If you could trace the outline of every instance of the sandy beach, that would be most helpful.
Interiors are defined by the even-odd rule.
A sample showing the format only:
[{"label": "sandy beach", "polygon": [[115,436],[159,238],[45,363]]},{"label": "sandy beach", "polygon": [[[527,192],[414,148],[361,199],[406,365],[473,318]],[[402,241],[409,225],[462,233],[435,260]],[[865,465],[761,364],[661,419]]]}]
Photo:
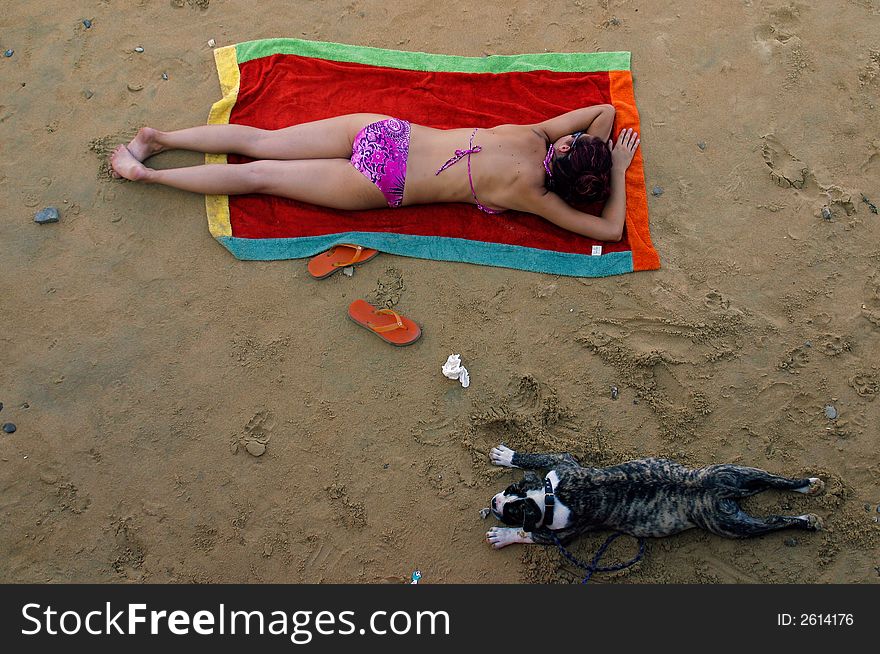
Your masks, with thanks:
[{"label": "sandy beach", "polygon": [[[7,582],[403,583],[419,568],[423,583],[573,583],[582,576],[552,548],[526,545],[492,551],[479,510],[522,473],[491,467],[487,451],[501,441],[525,451],[569,451],[591,466],[644,457],[667,457],[693,467],[728,461],[794,477],[820,476],[827,488],[819,497],[767,492],[744,503],[753,513],[818,514],[826,521],[822,532],[782,531],[752,540],[728,540],[697,530],[649,542],[644,560],[626,571],[594,576],[594,583],[880,583],[880,214],[880,0],[823,3],[747,0],[698,4],[677,0],[592,0],[490,3],[356,0],[313,2],[202,0],[79,1],[9,2],[0,38],[2,78],[0,192],[0,423],[15,423],[16,432],[0,434],[0,580]],[[145,124],[167,130],[202,124],[220,93],[211,48],[272,36],[467,56],[552,52],[631,51],[653,238],[662,269],[599,279],[575,278],[382,254],[346,275],[314,281],[302,261],[237,261],[208,233],[203,196],[110,178],[105,157]],[[422,325],[424,336],[412,347],[392,348],[346,319],[346,306],[356,298],[393,306]],[[451,353],[460,354],[472,377],[467,390],[442,376],[440,367]],[[201,155],[174,151],[154,158],[157,168],[202,163]],[[570,549],[588,561],[607,534],[580,537]],[[613,560],[632,557],[635,542],[621,538],[609,551]],[[38,225],[33,216],[46,206],[60,209],[59,223]]]}]

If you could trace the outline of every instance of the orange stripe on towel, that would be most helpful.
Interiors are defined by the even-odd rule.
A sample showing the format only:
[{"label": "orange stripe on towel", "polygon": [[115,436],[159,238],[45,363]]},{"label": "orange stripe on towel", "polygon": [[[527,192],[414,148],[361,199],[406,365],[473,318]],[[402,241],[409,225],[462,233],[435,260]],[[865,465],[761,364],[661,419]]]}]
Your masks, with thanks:
[{"label": "orange stripe on towel", "polygon": [[[649,231],[647,197],[641,148],[637,150],[626,175],[626,193],[627,203],[626,220],[627,236],[632,252],[633,270],[654,270],[660,267],[659,257],[651,243]],[[616,124],[619,129],[631,127],[641,135],[639,116],[634,97],[632,76],[630,71],[617,70],[609,71],[611,99],[616,111]]]}]

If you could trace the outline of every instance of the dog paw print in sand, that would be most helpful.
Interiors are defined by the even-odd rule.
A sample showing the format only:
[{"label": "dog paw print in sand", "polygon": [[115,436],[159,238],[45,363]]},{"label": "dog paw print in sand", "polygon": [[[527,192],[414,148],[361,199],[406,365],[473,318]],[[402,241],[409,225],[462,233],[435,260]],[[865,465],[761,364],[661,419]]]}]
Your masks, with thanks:
[{"label": "dog paw print in sand", "polygon": [[780,187],[802,189],[810,175],[810,171],[807,165],[789,152],[779,141],[773,133],[763,136],[762,156],[766,165],[769,167],[771,179]]},{"label": "dog paw print in sand", "polygon": [[406,288],[401,271],[395,268],[387,268],[377,280],[377,286],[370,296],[369,301],[376,306],[387,308],[392,308],[398,304]]},{"label": "dog paw print in sand", "polygon": [[769,20],[759,25],[754,34],[757,40],[763,42],[769,42],[774,41],[781,44],[787,43],[793,37],[797,35],[797,31],[800,24],[799,10],[793,5],[781,7],[769,12]]},{"label": "dog paw print in sand", "polygon": [[856,392],[860,396],[872,400],[880,390],[880,384],[874,374],[862,373],[854,376],[849,380],[849,384]]},{"label": "dog paw print in sand", "polygon": [[787,371],[791,374],[798,374],[800,369],[805,367],[809,363],[811,346],[805,343],[805,344],[791,350],[783,361],[778,364],[778,369]]},{"label": "dog paw print in sand", "polygon": [[836,356],[851,350],[851,346],[850,342],[840,335],[830,334],[826,334],[822,336],[822,340],[820,350],[825,356]]},{"label": "dog paw print in sand", "polygon": [[867,280],[866,288],[868,297],[861,305],[861,312],[863,317],[867,320],[875,327],[880,328],[880,273],[876,273]]},{"label": "dog paw print in sand", "polygon": [[112,564],[113,569],[118,573],[126,576],[135,575],[142,568],[146,555],[146,550],[138,535],[131,518],[124,518],[110,526],[114,534],[116,556]]},{"label": "dog paw print in sand", "polygon": [[553,433],[554,438],[560,438],[560,432],[571,431],[572,412],[562,405],[555,389],[529,375],[524,375],[511,380],[508,386],[505,399],[492,405],[489,409],[472,415],[471,424],[485,435],[487,441],[494,443],[513,438],[518,443],[535,446],[546,446],[549,432]]},{"label": "dog paw print in sand", "polygon": [[859,75],[859,83],[862,88],[871,85],[876,85],[880,84],[880,50],[872,50],[869,51],[867,64],[863,68]]},{"label": "dog paw print in sand", "polygon": [[718,292],[713,290],[704,296],[704,305],[712,311],[724,311],[728,309],[730,305],[730,301]]},{"label": "dog paw print in sand", "polygon": [[234,455],[241,449],[255,457],[261,457],[266,451],[267,445],[271,437],[271,433],[275,425],[275,420],[271,411],[260,410],[248,422],[244,429],[244,433],[240,435],[232,442],[231,450]]}]

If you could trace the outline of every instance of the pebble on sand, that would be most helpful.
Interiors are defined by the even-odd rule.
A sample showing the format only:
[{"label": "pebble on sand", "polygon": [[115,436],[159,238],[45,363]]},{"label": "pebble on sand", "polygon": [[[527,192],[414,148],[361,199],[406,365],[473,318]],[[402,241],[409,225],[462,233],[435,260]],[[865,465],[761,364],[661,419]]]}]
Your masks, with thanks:
[{"label": "pebble on sand", "polygon": [[705,142],[703,141],[701,141],[697,143],[698,148],[702,151],[704,151],[705,150],[707,146]]},{"label": "pebble on sand", "polygon": [[660,186],[654,186],[651,192],[656,197],[660,196],[662,195],[664,191],[662,187]]},{"label": "pebble on sand", "polygon": [[4,52],[4,56],[8,58],[8,57],[12,57],[14,53],[14,50],[10,49],[8,49]]},{"label": "pebble on sand", "polygon": [[82,23],[86,29],[90,29],[92,27],[92,23],[91,20],[87,19],[83,19]]},{"label": "pebble on sand", "polygon": [[826,417],[831,420],[835,420],[838,416],[838,412],[833,405],[826,405],[824,408],[824,412]]},{"label": "pebble on sand", "polygon": [[831,220],[833,215],[832,211],[827,206],[823,206],[821,210],[821,215],[823,219],[827,220]]},{"label": "pebble on sand", "polygon": [[619,396],[619,391],[618,387],[614,386],[611,386],[611,399],[613,400],[617,400]]},{"label": "pebble on sand", "polygon": [[138,53],[142,53],[144,52],[144,48],[140,46],[138,46],[134,48],[134,52]]},{"label": "pebble on sand", "polygon": [[16,430],[16,425],[10,422],[3,424],[2,429],[5,433],[10,434],[14,433]]},{"label": "pebble on sand", "polygon": [[59,210],[54,207],[48,207],[37,212],[34,218],[34,221],[39,224],[46,224],[59,222],[60,218]]},{"label": "pebble on sand", "polygon": [[166,81],[169,79],[168,74],[165,72],[163,72],[161,76],[162,79]]}]

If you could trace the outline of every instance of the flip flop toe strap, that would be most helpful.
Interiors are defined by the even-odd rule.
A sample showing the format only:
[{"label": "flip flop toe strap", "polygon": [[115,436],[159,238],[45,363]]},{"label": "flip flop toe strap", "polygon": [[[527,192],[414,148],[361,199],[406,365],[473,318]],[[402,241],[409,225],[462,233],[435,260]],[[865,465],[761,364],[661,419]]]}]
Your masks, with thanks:
[{"label": "flip flop toe strap", "polygon": [[352,259],[346,263],[333,262],[333,267],[347,267],[356,263],[360,260],[361,255],[364,249],[363,247],[358,245],[345,244],[341,244],[335,247],[343,247],[350,248],[354,249],[354,253]]},{"label": "flip flop toe strap", "polygon": [[407,328],[403,322],[400,315],[391,309],[381,309],[376,311],[376,314],[392,315],[397,322],[381,326],[377,326],[372,323],[368,323],[369,328],[378,333],[389,332],[398,329],[406,330]]}]

